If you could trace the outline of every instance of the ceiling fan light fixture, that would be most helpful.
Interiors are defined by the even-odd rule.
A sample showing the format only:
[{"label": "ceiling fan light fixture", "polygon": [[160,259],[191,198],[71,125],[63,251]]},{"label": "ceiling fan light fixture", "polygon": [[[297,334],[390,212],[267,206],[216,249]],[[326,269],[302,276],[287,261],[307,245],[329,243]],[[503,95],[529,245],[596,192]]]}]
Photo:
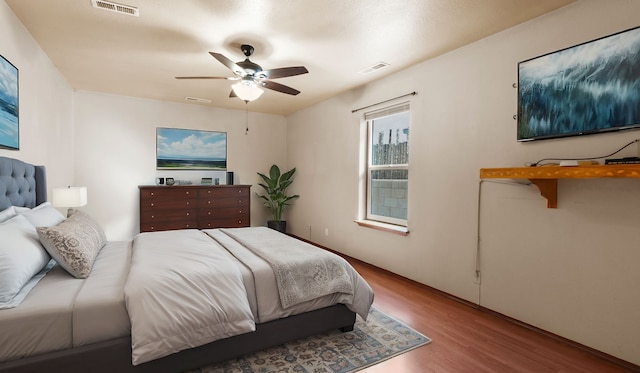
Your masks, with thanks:
[{"label": "ceiling fan light fixture", "polygon": [[232,88],[237,97],[244,101],[253,101],[257,99],[261,96],[264,91],[253,83],[252,81],[242,81],[232,85]]}]

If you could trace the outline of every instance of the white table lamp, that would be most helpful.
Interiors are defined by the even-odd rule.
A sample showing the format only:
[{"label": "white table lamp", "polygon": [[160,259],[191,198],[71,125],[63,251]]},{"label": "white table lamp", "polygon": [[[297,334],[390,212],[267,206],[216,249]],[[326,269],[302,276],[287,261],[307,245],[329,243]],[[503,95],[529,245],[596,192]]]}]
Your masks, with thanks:
[{"label": "white table lamp", "polygon": [[56,207],[79,207],[87,205],[87,187],[73,187],[69,186],[67,187],[58,187],[53,189],[52,205]]}]

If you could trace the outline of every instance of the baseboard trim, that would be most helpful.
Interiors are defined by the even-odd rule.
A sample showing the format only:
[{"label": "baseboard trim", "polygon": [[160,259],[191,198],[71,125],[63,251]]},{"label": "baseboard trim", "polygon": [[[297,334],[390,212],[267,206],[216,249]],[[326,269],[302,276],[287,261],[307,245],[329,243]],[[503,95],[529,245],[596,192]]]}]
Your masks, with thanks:
[{"label": "baseboard trim", "polygon": [[408,278],[339,252],[306,239],[290,234],[293,237],[341,256],[350,261],[358,262],[360,264],[370,267],[387,274],[411,283],[428,291],[458,302],[475,309],[481,312],[490,314],[496,317],[543,335],[581,350],[587,353],[612,363],[629,372],[640,372],[640,366],[595,349],[577,342],[539,328],[498,312],[448,293]]},{"label": "baseboard trim", "polygon": [[560,342],[581,350],[589,354],[610,362],[630,372],[640,372],[640,366],[616,357],[577,342],[539,328],[516,319],[498,312],[482,306],[476,308],[481,312],[487,313],[522,327],[543,335]]}]

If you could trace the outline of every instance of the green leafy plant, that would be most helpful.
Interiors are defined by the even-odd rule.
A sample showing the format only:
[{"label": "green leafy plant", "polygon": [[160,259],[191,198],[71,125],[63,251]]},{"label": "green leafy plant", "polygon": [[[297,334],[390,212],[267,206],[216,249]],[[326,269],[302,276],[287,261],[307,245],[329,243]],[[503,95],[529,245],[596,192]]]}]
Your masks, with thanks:
[{"label": "green leafy plant", "polygon": [[269,176],[258,172],[258,175],[263,179],[264,183],[257,184],[262,187],[266,193],[266,195],[259,195],[257,192],[258,197],[264,200],[263,204],[272,210],[272,221],[277,222],[282,221],[282,214],[285,207],[290,205],[290,201],[299,197],[299,195],[286,196],[286,189],[293,183],[293,176],[297,168],[294,168],[281,174],[279,167],[275,164],[270,167]]}]

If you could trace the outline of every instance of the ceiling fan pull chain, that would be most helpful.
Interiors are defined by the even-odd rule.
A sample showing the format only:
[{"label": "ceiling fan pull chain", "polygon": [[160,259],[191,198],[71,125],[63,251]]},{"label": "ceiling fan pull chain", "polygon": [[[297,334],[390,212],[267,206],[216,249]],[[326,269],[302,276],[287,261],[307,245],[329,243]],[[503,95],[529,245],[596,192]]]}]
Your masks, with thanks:
[{"label": "ceiling fan pull chain", "polygon": [[245,135],[247,135],[249,130],[248,123],[249,125],[248,118],[248,101],[245,101],[245,110],[246,124]]}]

